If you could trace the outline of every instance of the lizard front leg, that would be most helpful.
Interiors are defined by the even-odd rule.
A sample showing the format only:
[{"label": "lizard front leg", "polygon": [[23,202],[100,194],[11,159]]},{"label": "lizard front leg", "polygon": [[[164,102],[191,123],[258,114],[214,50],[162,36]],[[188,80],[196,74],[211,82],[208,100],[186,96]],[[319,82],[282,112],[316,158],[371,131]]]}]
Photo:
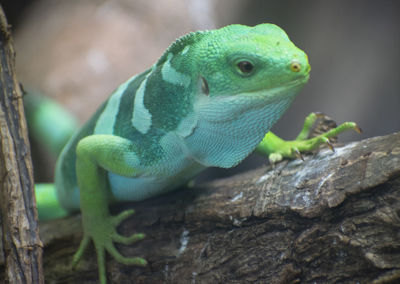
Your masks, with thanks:
[{"label": "lizard front leg", "polygon": [[76,166],[78,185],[80,192],[80,202],[83,226],[83,238],[79,248],[73,258],[73,266],[76,266],[92,239],[97,253],[99,277],[100,283],[106,283],[106,269],[105,253],[106,251],[114,257],[118,262],[129,265],[145,266],[147,263],[145,259],[138,257],[129,258],[121,255],[115,247],[114,242],[125,244],[130,244],[135,242],[144,238],[144,234],[134,234],[128,237],[118,234],[116,230],[117,226],[125,219],[135,212],[132,210],[127,210],[116,216],[111,216],[108,207],[111,194],[108,184],[106,171],[110,171],[117,174],[133,177],[137,175],[138,158],[135,153],[135,146],[128,140],[120,137],[109,135],[94,135],[83,138],[78,144],[76,152],[77,156]]},{"label": "lizard front leg", "polygon": [[330,143],[329,139],[338,135],[343,132],[350,130],[354,130],[360,133],[361,129],[353,122],[346,122],[333,129],[315,137],[307,139],[310,133],[313,125],[318,117],[318,113],[311,113],[306,118],[302,129],[296,139],[288,141],[281,139],[272,132],[268,132],[263,139],[261,143],[257,146],[256,151],[261,154],[267,155],[271,164],[275,164],[285,158],[293,159],[297,156],[301,157],[301,152],[308,152],[317,149],[322,144],[326,144],[333,149],[332,145]]}]

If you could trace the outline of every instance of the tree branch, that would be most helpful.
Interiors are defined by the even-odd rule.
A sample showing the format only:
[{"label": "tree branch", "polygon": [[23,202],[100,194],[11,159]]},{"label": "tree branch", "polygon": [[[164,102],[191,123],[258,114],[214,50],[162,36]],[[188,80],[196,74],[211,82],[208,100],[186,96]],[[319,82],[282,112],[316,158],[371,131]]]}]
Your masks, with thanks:
[{"label": "tree branch", "polygon": [[[132,246],[119,246],[120,251],[129,256],[144,256],[149,262],[147,269],[120,265],[110,258],[108,262],[108,277],[115,283],[246,283],[250,282],[271,283],[399,283],[400,274],[400,133],[378,137],[337,147],[335,154],[326,148],[314,156],[306,156],[304,162],[297,160],[278,164],[275,169],[261,168],[250,172],[185,189],[143,202],[124,205],[135,208],[137,213],[119,228],[126,235],[136,232],[146,232],[146,239]],[[45,265],[46,280],[67,283],[94,283],[97,279],[97,267],[95,254],[86,255],[76,271],[71,271],[70,264],[72,255],[78,246],[81,235],[80,215],[42,224],[41,235],[46,247]],[[116,212],[121,210],[123,206],[118,206]]]},{"label": "tree branch", "polygon": [[4,12],[0,5],[0,117],[0,180],[1,192],[0,205],[2,232],[1,231],[2,240],[0,261],[5,263],[5,269],[0,270],[0,278],[2,283],[6,280],[12,283],[44,283],[42,269],[42,244],[38,236],[37,215],[34,204],[33,177],[26,123],[24,116],[21,91],[15,74],[14,53],[11,36]]}]

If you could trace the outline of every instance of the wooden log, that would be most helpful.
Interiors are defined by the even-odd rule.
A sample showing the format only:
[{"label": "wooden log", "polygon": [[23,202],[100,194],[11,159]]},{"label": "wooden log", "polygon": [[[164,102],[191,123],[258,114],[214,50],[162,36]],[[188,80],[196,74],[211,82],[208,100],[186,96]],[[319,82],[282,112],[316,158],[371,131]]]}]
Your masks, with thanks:
[{"label": "wooden log", "polygon": [[14,60],[15,56],[10,31],[3,11],[0,5],[0,191],[0,218],[1,227],[0,262],[6,265],[0,271],[0,282],[21,283],[44,283],[42,268],[42,244],[39,238],[33,186],[33,174],[28,137],[22,102],[22,94],[16,77]]},{"label": "wooden log", "polygon": [[[383,137],[377,137],[337,147],[334,153],[327,148],[314,155],[305,156],[305,161],[297,160],[279,163],[275,168],[265,167],[228,178],[188,187],[161,197],[142,202],[119,205],[114,210],[114,214],[125,208],[134,207],[137,213],[124,223],[119,229],[126,235],[136,232],[147,233],[146,239],[132,246],[118,246],[124,255],[145,257],[149,262],[147,269],[120,265],[110,257],[107,266],[108,276],[111,283],[371,283],[400,283],[400,132]],[[87,253],[75,272],[70,269],[71,256],[78,247],[81,236],[80,215],[41,224],[41,237],[45,244],[45,274],[48,281],[67,283],[95,283],[97,279],[97,266],[94,251]]]}]

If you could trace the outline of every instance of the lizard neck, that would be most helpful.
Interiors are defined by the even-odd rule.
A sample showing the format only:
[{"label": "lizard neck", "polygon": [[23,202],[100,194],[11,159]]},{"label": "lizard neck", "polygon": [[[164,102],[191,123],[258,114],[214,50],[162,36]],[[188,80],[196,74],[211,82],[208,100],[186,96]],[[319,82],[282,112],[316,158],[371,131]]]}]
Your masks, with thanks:
[{"label": "lizard neck", "polygon": [[[265,135],[276,121],[280,118],[281,114],[286,110],[294,98],[294,95],[287,95],[279,100],[272,103],[267,103],[260,101],[257,107],[251,107],[231,108],[226,105],[217,112],[210,114],[213,110],[205,107],[204,111],[199,111],[197,115],[197,123],[193,130],[192,134],[185,138],[186,144],[192,155],[197,162],[206,166],[214,166],[228,168],[235,166],[250,154],[261,141]],[[220,104],[226,104],[229,102],[225,101]]]}]

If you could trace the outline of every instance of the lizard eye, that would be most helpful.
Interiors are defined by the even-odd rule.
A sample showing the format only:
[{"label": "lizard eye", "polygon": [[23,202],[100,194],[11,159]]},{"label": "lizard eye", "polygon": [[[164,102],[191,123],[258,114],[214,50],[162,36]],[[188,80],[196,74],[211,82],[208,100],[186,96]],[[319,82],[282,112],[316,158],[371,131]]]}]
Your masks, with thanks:
[{"label": "lizard eye", "polygon": [[254,67],[254,65],[250,62],[245,60],[237,63],[237,66],[242,74],[249,74],[253,71]]},{"label": "lizard eye", "polygon": [[301,71],[301,66],[299,62],[295,61],[294,61],[292,62],[291,63],[290,68],[293,72],[297,72]]}]

